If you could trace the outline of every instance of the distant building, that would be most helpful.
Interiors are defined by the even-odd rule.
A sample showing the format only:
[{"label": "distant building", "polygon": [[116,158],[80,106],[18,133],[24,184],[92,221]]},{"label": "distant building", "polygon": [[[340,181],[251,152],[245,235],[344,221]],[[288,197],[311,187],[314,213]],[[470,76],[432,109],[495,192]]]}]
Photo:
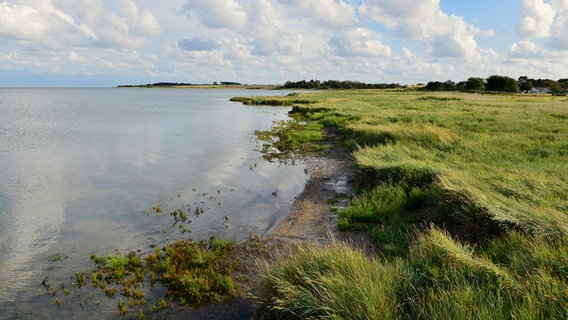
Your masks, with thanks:
[{"label": "distant building", "polygon": [[528,93],[533,94],[548,94],[552,93],[552,90],[550,88],[546,87],[535,87],[528,91]]}]

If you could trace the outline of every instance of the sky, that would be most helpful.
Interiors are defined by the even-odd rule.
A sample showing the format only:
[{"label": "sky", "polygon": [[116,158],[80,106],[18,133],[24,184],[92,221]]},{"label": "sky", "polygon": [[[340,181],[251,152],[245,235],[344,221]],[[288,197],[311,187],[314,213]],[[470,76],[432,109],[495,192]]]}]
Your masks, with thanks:
[{"label": "sky", "polygon": [[224,0],[0,0],[0,87],[108,87],[123,84],[141,84],[159,82],[209,83],[227,81],[251,84],[281,84],[287,81],[318,79],[350,80],[363,82],[412,84],[446,80],[461,81],[471,77],[488,77],[495,74],[513,77],[546,78],[553,79],[568,78],[568,0]]}]

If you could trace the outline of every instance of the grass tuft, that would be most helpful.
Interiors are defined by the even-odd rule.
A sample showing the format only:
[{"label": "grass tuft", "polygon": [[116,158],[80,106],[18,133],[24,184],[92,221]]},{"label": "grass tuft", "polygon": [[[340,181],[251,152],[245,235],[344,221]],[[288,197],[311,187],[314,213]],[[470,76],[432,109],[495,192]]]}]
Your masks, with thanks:
[{"label": "grass tuft", "polygon": [[315,245],[308,245],[301,248],[289,258],[282,259],[274,265],[264,264],[263,269],[264,282],[257,295],[260,306],[261,319],[389,319],[394,318],[395,302],[391,288],[395,280],[392,275],[397,273],[398,264],[383,265],[374,260],[370,260],[362,252],[351,249],[348,245],[336,243],[330,247],[322,248]]}]

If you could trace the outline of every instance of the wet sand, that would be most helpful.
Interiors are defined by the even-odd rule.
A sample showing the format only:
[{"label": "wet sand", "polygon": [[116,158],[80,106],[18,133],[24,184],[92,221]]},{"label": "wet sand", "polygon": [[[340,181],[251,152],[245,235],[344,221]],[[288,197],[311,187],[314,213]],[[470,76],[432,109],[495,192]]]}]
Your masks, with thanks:
[{"label": "wet sand", "polygon": [[267,236],[272,238],[291,242],[315,241],[322,244],[328,243],[332,238],[338,240],[347,242],[371,254],[375,252],[366,233],[339,232],[337,228],[337,211],[349,205],[353,194],[353,180],[355,175],[353,161],[349,153],[343,145],[341,136],[335,132],[326,130],[324,144],[328,152],[325,156],[308,157],[305,159],[307,166],[306,170],[309,175],[309,179],[304,190],[295,200],[291,207],[289,215],[280,223],[267,232]]}]

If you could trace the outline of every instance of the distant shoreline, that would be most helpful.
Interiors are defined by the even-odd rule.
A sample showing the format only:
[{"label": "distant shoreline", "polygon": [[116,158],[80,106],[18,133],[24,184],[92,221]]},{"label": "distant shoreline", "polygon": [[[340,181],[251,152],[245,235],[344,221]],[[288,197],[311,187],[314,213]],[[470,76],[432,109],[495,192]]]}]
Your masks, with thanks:
[{"label": "distant shoreline", "polygon": [[144,84],[140,85],[118,85],[117,88],[165,88],[188,89],[235,89],[258,90],[274,90],[281,89],[283,85],[254,85],[232,84]]}]

